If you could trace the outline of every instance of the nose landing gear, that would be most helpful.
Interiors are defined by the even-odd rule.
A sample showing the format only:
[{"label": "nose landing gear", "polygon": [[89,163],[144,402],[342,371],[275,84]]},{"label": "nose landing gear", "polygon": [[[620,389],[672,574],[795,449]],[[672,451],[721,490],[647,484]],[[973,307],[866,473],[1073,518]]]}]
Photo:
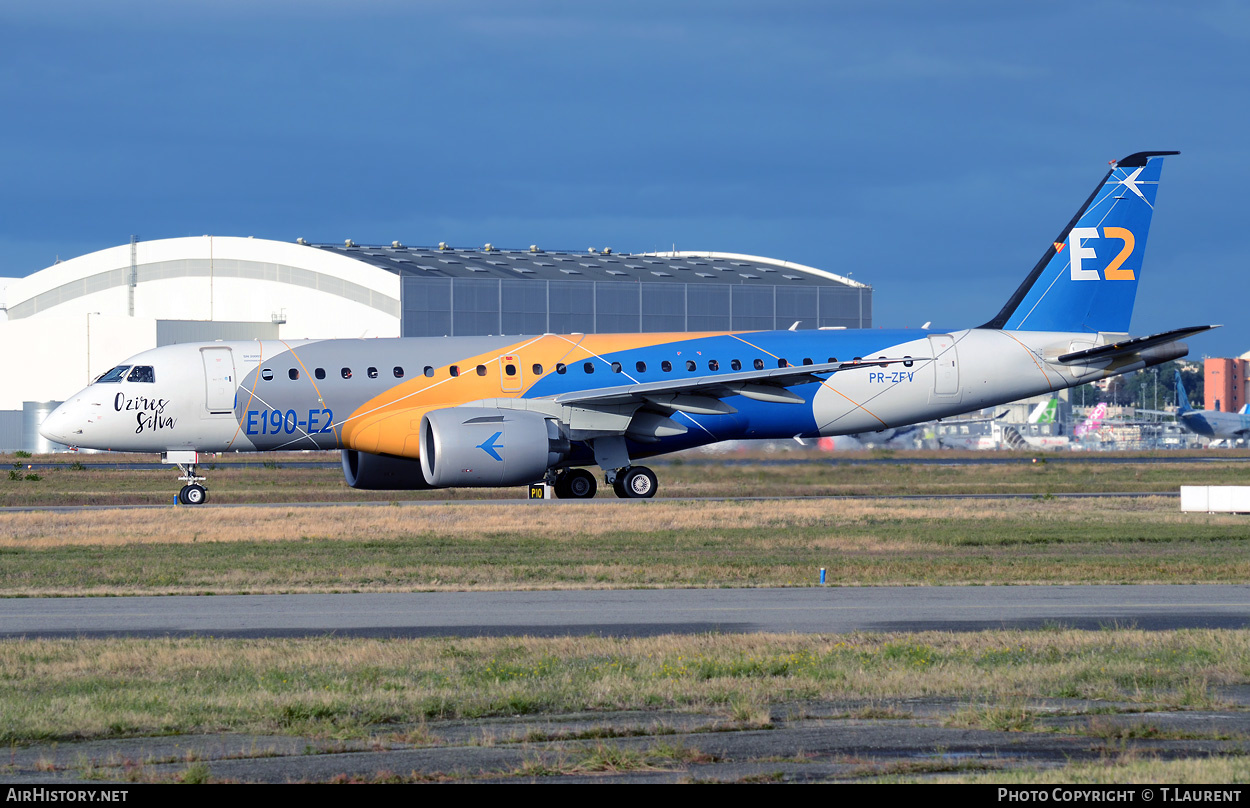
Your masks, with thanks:
[{"label": "nose landing gear", "polygon": [[[184,486],[180,491],[178,495],[178,499],[181,504],[194,505],[202,504],[206,499],[207,495],[205,487],[197,483],[193,483]],[[203,480],[203,477],[191,477],[191,479]]]},{"label": "nose landing gear", "polygon": [[177,479],[186,483],[180,490],[178,494],[178,503],[188,505],[196,505],[203,504],[207,498],[206,488],[201,483],[207,479],[196,474],[196,467],[198,460],[198,453],[193,451],[170,451],[162,454],[162,462],[177,465],[184,474]]}]

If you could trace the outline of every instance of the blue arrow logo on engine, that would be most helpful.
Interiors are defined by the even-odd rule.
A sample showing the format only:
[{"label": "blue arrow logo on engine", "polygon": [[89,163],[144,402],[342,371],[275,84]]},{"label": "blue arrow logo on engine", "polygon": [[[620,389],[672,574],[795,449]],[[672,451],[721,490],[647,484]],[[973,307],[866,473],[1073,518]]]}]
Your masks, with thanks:
[{"label": "blue arrow logo on engine", "polygon": [[504,460],[496,450],[498,448],[504,448],[502,444],[495,443],[502,436],[502,431],[495,433],[482,443],[476,446],[491,456],[497,461]]}]

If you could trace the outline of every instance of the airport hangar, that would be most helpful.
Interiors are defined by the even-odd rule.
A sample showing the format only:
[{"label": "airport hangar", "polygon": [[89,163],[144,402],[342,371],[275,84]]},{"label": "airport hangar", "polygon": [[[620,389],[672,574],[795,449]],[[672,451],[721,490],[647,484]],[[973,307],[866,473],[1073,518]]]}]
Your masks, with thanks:
[{"label": "airport hangar", "polygon": [[252,238],[204,236],[132,242],[61,262],[23,278],[0,280],[0,391],[0,451],[46,452],[61,449],[38,435],[37,427],[54,406],[130,355],[165,344],[232,339],[362,338],[562,333],[601,333],[787,329],[797,322],[800,328],[871,328],[872,287],[830,272],[775,259],[729,253],[677,251],[654,254],[619,254],[603,248],[582,252],[495,248],[407,247],[395,241],[388,246],[293,243]]}]

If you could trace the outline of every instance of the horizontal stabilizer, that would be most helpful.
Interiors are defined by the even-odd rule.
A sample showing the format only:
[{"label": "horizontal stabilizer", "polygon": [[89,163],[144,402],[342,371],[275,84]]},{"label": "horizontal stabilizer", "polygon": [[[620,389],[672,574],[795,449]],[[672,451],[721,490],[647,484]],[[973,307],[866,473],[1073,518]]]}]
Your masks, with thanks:
[{"label": "horizontal stabilizer", "polygon": [[1062,364],[1083,364],[1100,359],[1107,359],[1139,352],[1150,347],[1179,340],[1189,336],[1219,327],[1218,325],[1204,325],[1178,329],[1148,336],[1134,338],[1061,355],[1054,360]]}]

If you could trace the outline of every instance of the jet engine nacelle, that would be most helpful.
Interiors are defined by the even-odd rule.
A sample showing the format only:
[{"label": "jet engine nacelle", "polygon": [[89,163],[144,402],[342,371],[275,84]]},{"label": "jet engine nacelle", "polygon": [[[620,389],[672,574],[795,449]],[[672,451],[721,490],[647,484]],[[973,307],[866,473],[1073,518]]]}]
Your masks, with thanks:
[{"label": "jet engine nacelle", "polygon": [[345,479],[349,486],[359,489],[376,490],[418,490],[432,488],[425,480],[419,459],[381,456],[353,450],[342,450],[342,465]]},{"label": "jet engine nacelle", "polygon": [[562,436],[557,419],[532,411],[476,407],[455,407],[430,412],[423,416],[421,424],[421,466],[427,483],[434,487],[497,487],[528,484],[542,479],[548,469],[560,462],[569,449],[568,441]]}]

